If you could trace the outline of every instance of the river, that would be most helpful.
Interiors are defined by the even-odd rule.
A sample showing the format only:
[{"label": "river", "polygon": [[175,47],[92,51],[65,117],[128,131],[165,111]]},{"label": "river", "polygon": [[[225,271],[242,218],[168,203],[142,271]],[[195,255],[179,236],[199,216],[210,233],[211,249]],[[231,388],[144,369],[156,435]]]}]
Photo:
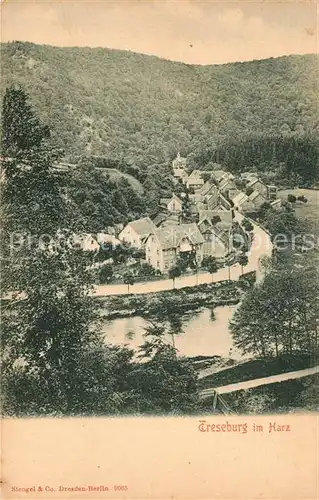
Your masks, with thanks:
[{"label": "river", "polygon": [[[216,355],[226,357],[230,357],[236,360],[242,359],[242,355],[234,348],[228,324],[237,306],[220,306],[213,309],[206,308],[197,313],[192,313],[192,315],[183,320],[183,333],[175,335],[175,345],[180,355],[192,357],[195,356],[212,356]],[[142,317],[138,317],[121,318],[104,322],[103,331],[106,341],[113,344],[122,345],[126,345],[136,350],[144,341],[143,335],[145,327],[147,323]],[[167,341],[172,342],[169,336]]]}]

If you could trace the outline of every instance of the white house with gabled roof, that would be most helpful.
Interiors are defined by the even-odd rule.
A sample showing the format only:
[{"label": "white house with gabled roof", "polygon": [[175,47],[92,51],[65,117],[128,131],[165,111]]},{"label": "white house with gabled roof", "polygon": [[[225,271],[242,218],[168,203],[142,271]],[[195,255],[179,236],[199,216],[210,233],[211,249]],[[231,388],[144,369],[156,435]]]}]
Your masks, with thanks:
[{"label": "white house with gabled roof", "polygon": [[268,189],[266,184],[258,178],[253,178],[247,183],[246,188],[246,189],[250,188],[254,190],[254,191],[258,191],[264,198],[267,198],[268,194]]},{"label": "white house with gabled roof", "polygon": [[137,248],[143,248],[144,246],[145,238],[152,232],[157,229],[152,220],[148,217],[146,217],[133,221],[129,222],[120,233],[118,237],[122,242],[128,243]]},{"label": "white house with gabled roof", "polygon": [[160,205],[164,207],[170,212],[174,213],[178,213],[182,211],[182,200],[175,194],[168,198],[161,198],[160,201]]},{"label": "white house with gabled roof", "polygon": [[146,237],[145,245],[146,261],[155,268],[165,273],[173,266],[177,259],[181,257],[183,253],[194,253],[198,264],[202,261],[204,239],[195,223],[189,223],[191,224],[173,225],[157,229]]},{"label": "white house with gabled roof", "polygon": [[202,177],[202,172],[199,170],[193,170],[192,172],[185,181],[185,183],[188,189],[191,188],[195,189],[193,190],[200,189],[204,184],[204,180]]},{"label": "white house with gabled roof", "polygon": [[234,208],[240,212],[251,211],[255,210],[255,206],[254,204],[249,198],[246,193],[240,192],[233,198],[232,203],[233,201],[234,207]]},{"label": "white house with gabled roof", "polygon": [[255,209],[257,209],[257,210],[266,202],[266,198],[256,190],[249,195],[249,199],[253,202]]}]

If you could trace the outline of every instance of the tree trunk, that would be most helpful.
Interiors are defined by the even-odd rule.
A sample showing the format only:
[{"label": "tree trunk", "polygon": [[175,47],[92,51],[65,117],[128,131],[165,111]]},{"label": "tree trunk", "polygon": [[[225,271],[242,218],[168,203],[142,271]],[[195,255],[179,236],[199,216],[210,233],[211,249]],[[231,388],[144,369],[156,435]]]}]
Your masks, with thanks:
[{"label": "tree trunk", "polygon": [[264,354],[264,347],[262,343],[262,351],[260,351],[260,349],[258,345],[257,339],[255,333],[253,336],[254,348],[255,354],[257,351],[258,356],[261,356],[265,357]]},{"label": "tree trunk", "polygon": [[275,348],[276,358],[278,358],[278,342],[277,333],[275,333]]},{"label": "tree trunk", "polygon": [[228,278],[230,282],[231,279],[230,267],[230,265],[228,268]]},{"label": "tree trunk", "polygon": [[311,343],[312,345],[311,338],[311,330],[309,327],[308,319],[306,310],[305,312],[304,310],[303,314],[304,318],[304,322],[307,339],[308,346],[309,352],[310,354],[311,352]]},{"label": "tree trunk", "polygon": [[172,334],[172,341],[173,347],[175,350],[175,337],[173,333]]},{"label": "tree trunk", "polygon": [[293,347],[292,340],[292,330],[291,325],[292,327],[292,322],[291,317],[289,318],[288,331],[289,348],[289,353],[292,354]]}]

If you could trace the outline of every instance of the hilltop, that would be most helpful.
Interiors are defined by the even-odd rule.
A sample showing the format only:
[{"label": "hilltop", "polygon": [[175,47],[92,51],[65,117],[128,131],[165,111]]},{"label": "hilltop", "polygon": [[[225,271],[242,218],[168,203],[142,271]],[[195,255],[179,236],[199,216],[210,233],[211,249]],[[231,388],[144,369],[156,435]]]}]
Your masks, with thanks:
[{"label": "hilltop", "polygon": [[249,136],[273,135],[298,136],[312,134],[318,127],[316,112],[317,86],[317,60],[315,55],[290,56],[257,61],[208,66],[198,66],[169,61],[152,56],[101,48],[62,48],[23,42],[1,43],[2,71],[2,89],[13,83],[21,83],[30,95],[32,104],[42,120],[50,125],[54,141],[65,150],[67,159],[74,161],[81,156],[95,155],[114,159],[125,164],[143,166],[166,163],[173,158],[178,150],[183,154],[195,158],[208,148],[215,147],[230,137],[234,140]]}]

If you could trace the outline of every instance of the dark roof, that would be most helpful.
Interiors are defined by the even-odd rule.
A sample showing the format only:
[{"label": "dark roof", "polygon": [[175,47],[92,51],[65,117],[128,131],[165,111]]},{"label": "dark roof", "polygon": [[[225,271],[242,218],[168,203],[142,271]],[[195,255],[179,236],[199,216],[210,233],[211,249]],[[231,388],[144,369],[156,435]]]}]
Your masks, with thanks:
[{"label": "dark roof", "polygon": [[219,194],[219,201],[221,205],[222,205],[226,208],[230,209],[232,208],[232,204],[220,193]]},{"label": "dark roof", "polygon": [[168,215],[160,212],[153,218],[153,222],[157,227],[167,219]]},{"label": "dark roof", "polygon": [[255,190],[249,195],[249,199],[252,201],[254,201],[256,198],[261,196],[265,201],[265,198],[256,190]]},{"label": "dark roof", "polygon": [[213,217],[218,216],[220,217],[222,222],[231,223],[233,218],[233,215],[231,210],[200,210],[199,213],[199,221],[204,220],[202,219],[207,219],[211,221]]},{"label": "dark roof", "polygon": [[228,210],[232,208],[231,204],[220,192],[216,192],[209,196],[206,201],[208,209],[210,209],[211,210],[220,205],[224,206]]},{"label": "dark roof", "polygon": [[236,188],[236,186],[232,178],[227,177],[226,179],[221,180],[219,187],[220,190],[223,190],[225,188],[230,188],[228,187],[235,188]]},{"label": "dark roof", "polygon": [[179,216],[172,213],[170,213],[167,217],[160,225],[160,227],[165,227],[169,225],[171,226],[174,225],[178,225],[179,221]]},{"label": "dark roof", "polygon": [[214,234],[220,239],[227,248],[229,247],[229,232],[231,225],[224,223],[220,222],[216,224],[211,228],[211,229]]},{"label": "dark roof", "polygon": [[212,193],[217,192],[217,186],[209,182],[207,182],[198,190],[199,194],[204,195],[206,195],[212,192]]},{"label": "dark roof", "polygon": [[248,182],[247,187],[253,187],[256,183],[257,182],[261,182],[259,183],[263,184],[265,183],[258,178],[254,178],[252,179]]},{"label": "dark roof", "polygon": [[208,209],[214,209],[217,205],[218,207],[219,201],[219,194],[220,193],[216,192],[210,195],[209,196],[206,201]]},{"label": "dark roof", "polygon": [[164,205],[168,204],[171,199],[172,198],[161,198],[160,200],[160,204],[163,205]]}]

